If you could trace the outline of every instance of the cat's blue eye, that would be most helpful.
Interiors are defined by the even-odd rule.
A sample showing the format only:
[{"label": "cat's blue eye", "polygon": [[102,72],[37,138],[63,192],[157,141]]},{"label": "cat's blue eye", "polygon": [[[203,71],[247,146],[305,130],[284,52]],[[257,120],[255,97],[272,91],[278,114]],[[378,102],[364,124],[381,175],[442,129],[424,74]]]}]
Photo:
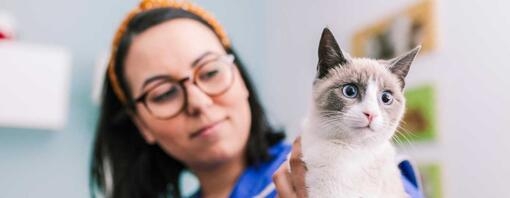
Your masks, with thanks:
[{"label": "cat's blue eye", "polygon": [[345,96],[349,98],[353,98],[357,97],[358,93],[358,89],[355,85],[351,84],[346,84],[348,85],[344,85],[342,91],[344,96]]},{"label": "cat's blue eye", "polygon": [[391,105],[393,101],[393,96],[391,92],[389,91],[384,91],[381,96],[381,102],[382,102],[387,105]]}]

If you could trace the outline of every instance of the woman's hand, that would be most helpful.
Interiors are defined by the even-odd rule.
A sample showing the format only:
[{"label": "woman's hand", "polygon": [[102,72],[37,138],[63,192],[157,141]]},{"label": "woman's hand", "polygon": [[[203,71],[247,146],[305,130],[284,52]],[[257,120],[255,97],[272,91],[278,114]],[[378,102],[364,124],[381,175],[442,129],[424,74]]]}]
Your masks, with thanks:
[{"label": "woman's hand", "polygon": [[[273,181],[274,181],[278,197],[283,198],[306,198],[307,194],[305,184],[305,177],[306,167],[304,163],[301,159],[302,157],[300,136],[294,142],[292,148],[291,155],[290,159],[282,164],[273,176]],[[290,163],[290,171],[289,168],[288,163]]]}]

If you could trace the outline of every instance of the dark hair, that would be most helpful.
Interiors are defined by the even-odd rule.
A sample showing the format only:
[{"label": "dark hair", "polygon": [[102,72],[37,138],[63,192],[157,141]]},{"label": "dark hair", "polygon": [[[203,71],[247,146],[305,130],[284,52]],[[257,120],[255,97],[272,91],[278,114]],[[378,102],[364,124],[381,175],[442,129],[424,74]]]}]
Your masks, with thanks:
[{"label": "dark hair", "polygon": [[[147,144],[138,129],[129,116],[127,111],[134,110],[132,106],[123,104],[116,96],[108,79],[105,79],[101,109],[94,145],[90,170],[90,189],[93,198],[98,191],[108,197],[121,198],[132,197],[142,197],[146,198],[157,197],[180,197],[179,182],[179,175],[186,168],[183,164],[170,156],[157,145]],[[269,147],[283,140],[285,136],[283,131],[278,131],[271,127],[252,83],[240,59],[230,47],[226,51],[236,56],[235,63],[239,69],[242,77],[250,94],[248,99],[251,110],[251,127],[246,149],[246,164],[255,165],[270,159],[268,151]],[[128,97],[131,96],[122,72],[125,58],[133,37],[156,25],[169,20],[179,18],[189,18],[199,21],[212,29],[210,25],[196,15],[179,9],[161,8],[143,12],[134,17],[130,22],[126,32],[121,39],[115,59],[115,72],[119,79],[121,87]]]}]

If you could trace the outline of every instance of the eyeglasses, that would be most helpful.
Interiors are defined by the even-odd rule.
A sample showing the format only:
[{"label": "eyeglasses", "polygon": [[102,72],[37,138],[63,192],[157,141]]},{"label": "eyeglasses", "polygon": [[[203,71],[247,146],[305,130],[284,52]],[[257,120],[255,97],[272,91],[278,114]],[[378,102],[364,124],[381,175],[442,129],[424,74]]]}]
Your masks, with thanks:
[{"label": "eyeglasses", "polygon": [[134,100],[135,103],[142,102],[148,111],[157,118],[162,119],[169,119],[179,114],[184,109],[187,104],[188,98],[184,83],[189,80],[202,91],[209,96],[217,96],[222,94],[228,90],[232,86],[234,79],[233,65],[234,60],[234,56],[230,54],[219,56],[198,66],[192,75],[179,80],[175,80],[170,77],[163,80]]}]

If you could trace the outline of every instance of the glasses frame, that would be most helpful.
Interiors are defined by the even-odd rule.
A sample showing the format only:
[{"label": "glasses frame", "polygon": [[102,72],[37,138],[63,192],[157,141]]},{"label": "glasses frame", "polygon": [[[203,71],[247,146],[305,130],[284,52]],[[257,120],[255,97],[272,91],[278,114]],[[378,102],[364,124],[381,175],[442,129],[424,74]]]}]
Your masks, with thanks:
[{"label": "glasses frame", "polygon": [[[188,80],[201,91],[207,95],[211,97],[218,96],[223,94],[231,88],[235,79],[234,71],[231,71],[232,73],[231,81],[228,86],[227,86],[221,91],[217,93],[209,93],[205,92],[203,88],[199,86],[196,81],[198,73],[203,67],[209,63],[216,61],[223,61],[231,66],[229,69],[234,70],[234,65],[235,56],[231,54],[226,54],[224,55],[219,55],[215,58],[205,62],[196,67],[191,75],[177,80],[174,79],[169,76],[160,83],[159,83],[152,88],[145,91],[138,97],[132,100],[133,108],[136,108],[136,104],[141,102],[149,113],[153,116],[159,119],[163,119],[164,120],[172,118],[178,115],[187,107],[188,103],[188,95],[186,87],[184,84]],[[171,82],[175,83],[180,87],[184,94],[184,101],[181,108],[173,114],[169,116],[165,116],[161,117],[154,114],[149,107],[146,100],[149,93],[160,85],[167,82]]]}]

